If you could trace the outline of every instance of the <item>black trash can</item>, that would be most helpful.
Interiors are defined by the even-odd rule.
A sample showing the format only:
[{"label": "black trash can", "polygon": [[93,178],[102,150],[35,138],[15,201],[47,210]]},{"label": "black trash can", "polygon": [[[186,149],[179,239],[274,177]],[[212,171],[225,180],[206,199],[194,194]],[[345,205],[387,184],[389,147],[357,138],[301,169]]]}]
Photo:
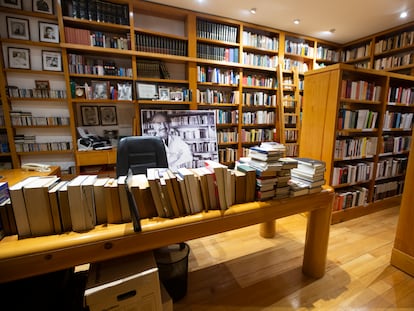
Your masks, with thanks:
[{"label": "black trash can", "polygon": [[186,295],[187,291],[188,265],[188,258],[190,250],[188,244],[184,243],[178,243],[154,250],[154,255],[159,271],[160,280],[163,284],[173,300],[174,303]]}]

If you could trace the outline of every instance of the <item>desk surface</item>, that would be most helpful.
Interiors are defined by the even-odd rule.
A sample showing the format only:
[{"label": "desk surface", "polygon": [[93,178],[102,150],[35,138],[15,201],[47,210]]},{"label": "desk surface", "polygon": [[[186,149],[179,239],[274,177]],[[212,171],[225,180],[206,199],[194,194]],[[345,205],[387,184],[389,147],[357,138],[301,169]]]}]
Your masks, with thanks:
[{"label": "desk surface", "polygon": [[59,176],[61,175],[60,166],[51,166],[49,171],[47,172],[29,171],[19,168],[18,169],[14,169],[0,170],[0,176],[2,176],[0,179],[1,182],[7,181],[9,185],[10,186],[11,186],[24,179],[31,176],[42,176],[55,175]]},{"label": "desk surface", "polygon": [[331,188],[320,193],[284,199],[248,203],[235,205],[224,211],[214,210],[172,219],[155,218],[141,220],[142,232],[135,233],[131,223],[115,225],[101,225],[92,230],[82,233],[70,232],[58,235],[29,238],[18,240],[17,236],[7,236],[0,243],[0,283],[67,268],[81,264],[100,261],[149,250],[176,243],[265,222],[295,214],[309,212],[303,264],[304,273],[316,277],[323,277],[325,270],[326,258],[332,206],[334,194]]}]

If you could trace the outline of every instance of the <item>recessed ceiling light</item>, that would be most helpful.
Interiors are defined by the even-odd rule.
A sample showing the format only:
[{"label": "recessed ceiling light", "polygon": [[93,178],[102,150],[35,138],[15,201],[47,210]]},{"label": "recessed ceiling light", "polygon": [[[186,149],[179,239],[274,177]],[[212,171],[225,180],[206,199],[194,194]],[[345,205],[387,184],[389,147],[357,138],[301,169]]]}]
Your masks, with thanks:
[{"label": "recessed ceiling light", "polygon": [[257,9],[255,8],[251,8],[250,10],[251,14],[256,14]]},{"label": "recessed ceiling light", "polygon": [[334,32],[335,34],[336,29],[334,28],[332,28],[328,31],[333,34]]},{"label": "recessed ceiling light", "polygon": [[294,19],[293,22],[295,24],[299,24],[300,23],[300,19]]},{"label": "recessed ceiling light", "polygon": [[406,18],[408,15],[409,14],[405,11],[400,14],[400,18]]}]

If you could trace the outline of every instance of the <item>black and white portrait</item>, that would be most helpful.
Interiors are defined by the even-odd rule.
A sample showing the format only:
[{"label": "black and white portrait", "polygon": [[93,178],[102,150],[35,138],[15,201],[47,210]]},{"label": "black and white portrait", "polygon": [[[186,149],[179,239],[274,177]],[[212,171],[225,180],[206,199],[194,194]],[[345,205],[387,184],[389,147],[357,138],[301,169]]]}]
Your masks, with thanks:
[{"label": "black and white portrait", "polygon": [[100,106],[99,109],[100,113],[101,125],[117,125],[117,118],[116,107],[114,106]]},{"label": "black and white portrait", "polygon": [[92,81],[92,87],[93,95],[93,99],[108,99],[109,85],[110,84],[106,81]]},{"label": "black and white portrait", "polygon": [[7,19],[8,37],[13,39],[30,40],[29,21],[30,20],[24,19],[11,17],[7,16],[6,19]]},{"label": "black and white portrait", "polygon": [[58,25],[56,24],[47,23],[43,22],[39,22],[39,41],[46,42],[55,43],[59,43],[59,34]]},{"label": "black and white portrait", "polygon": [[36,12],[49,14],[53,14],[53,0],[33,0],[32,4],[33,8],[33,11]]},{"label": "black and white portrait", "polygon": [[22,69],[30,69],[30,49],[9,47],[8,50],[9,67],[11,68]]},{"label": "black and white portrait", "polygon": [[52,71],[62,71],[62,65],[61,54],[60,52],[48,51],[42,51],[42,60],[43,70]]},{"label": "black and white portrait", "polygon": [[132,100],[132,84],[128,83],[118,83],[118,100]]},{"label": "black and white portrait", "polygon": [[17,9],[22,9],[22,4],[21,0],[0,0],[0,6],[5,7]]}]

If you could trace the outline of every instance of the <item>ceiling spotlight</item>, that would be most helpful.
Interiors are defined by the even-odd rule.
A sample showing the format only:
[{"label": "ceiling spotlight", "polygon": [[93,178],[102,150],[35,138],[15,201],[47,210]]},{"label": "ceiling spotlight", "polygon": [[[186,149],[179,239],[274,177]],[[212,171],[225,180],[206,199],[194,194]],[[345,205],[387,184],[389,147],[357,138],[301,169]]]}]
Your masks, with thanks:
[{"label": "ceiling spotlight", "polygon": [[400,18],[406,18],[408,15],[409,14],[405,11],[400,14]]},{"label": "ceiling spotlight", "polygon": [[257,9],[255,8],[251,8],[250,10],[251,14],[256,14]]},{"label": "ceiling spotlight", "polygon": [[335,34],[336,29],[334,28],[332,28],[328,31],[333,34],[334,32]]},{"label": "ceiling spotlight", "polygon": [[294,19],[293,22],[295,24],[299,24],[300,23],[300,19]]}]

